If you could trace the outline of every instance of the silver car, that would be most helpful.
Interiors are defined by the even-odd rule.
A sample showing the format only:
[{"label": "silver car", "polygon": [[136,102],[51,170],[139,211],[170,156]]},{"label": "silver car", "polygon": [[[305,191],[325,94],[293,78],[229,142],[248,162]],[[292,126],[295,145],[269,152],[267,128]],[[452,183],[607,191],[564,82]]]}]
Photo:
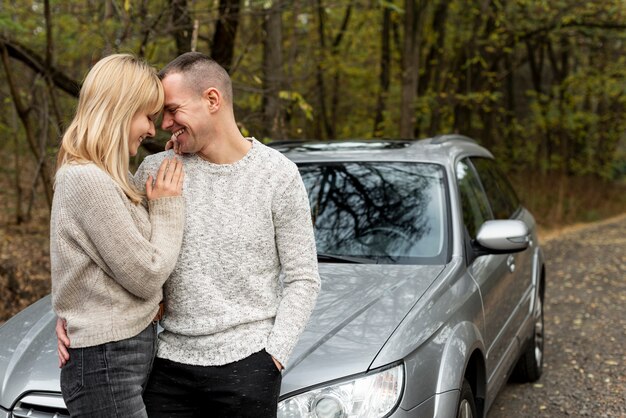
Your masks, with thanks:
[{"label": "silver car", "polygon": [[[535,232],[535,221],[496,166],[493,155],[467,137],[452,135],[417,141],[352,141],[321,143],[279,143],[272,145],[298,164],[309,195],[316,236],[322,287],[314,312],[284,372],[278,417],[485,417],[498,392],[511,376],[521,382],[539,379],[543,363],[543,301],[545,285],[544,259]],[[0,418],[30,416],[67,416],[60,393],[54,329],[55,319],[48,296],[14,317],[0,329]]]}]

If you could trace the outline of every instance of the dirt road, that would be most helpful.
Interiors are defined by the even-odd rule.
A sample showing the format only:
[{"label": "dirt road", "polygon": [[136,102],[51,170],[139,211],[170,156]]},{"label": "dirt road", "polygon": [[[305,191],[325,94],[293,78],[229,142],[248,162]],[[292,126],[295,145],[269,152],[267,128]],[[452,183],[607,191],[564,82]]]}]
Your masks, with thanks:
[{"label": "dirt road", "polygon": [[618,218],[581,229],[568,232],[544,243],[546,259],[547,281],[545,312],[546,341],[544,374],[536,384],[509,384],[501,391],[487,418],[536,417],[626,417],[626,215]]}]

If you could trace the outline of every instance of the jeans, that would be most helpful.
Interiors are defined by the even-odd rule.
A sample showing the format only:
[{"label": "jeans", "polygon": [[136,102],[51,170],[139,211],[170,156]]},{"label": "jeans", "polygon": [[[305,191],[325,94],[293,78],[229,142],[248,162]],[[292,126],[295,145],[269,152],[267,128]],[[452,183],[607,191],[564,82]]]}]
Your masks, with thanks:
[{"label": "jeans", "polygon": [[278,400],[282,375],[267,352],[263,350],[242,360],[221,366],[202,366],[186,365],[157,357],[144,398],[150,418],[175,417],[203,418],[207,417],[250,418],[276,418]]},{"label": "jeans", "polygon": [[156,351],[157,324],[153,323],[138,335],[127,339],[84,348],[69,349],[70,361],[61,369],[61,391],[71,417],[147,417],[142,395],[147,383]]}]

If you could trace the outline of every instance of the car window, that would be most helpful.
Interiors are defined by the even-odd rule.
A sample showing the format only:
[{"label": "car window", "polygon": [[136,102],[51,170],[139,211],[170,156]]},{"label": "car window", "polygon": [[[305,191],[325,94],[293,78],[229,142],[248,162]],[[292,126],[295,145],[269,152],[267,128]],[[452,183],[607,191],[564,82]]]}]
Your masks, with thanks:
[{"label": "car window", "polygon": [[389,162],[348,162],[344,163],[310,163],[298,165],[309,195],[318,253],[326,255],[353,257],[373,263],[442,264],[447,258],[447,203],[444,168],[436,164]]},{"label": "car window", "polygon": [[471,165],[467,159],[457,162],[456,171],[456,175],[458,187],[460,195],[464,223],[471,238],[475,238],[480,227],[484,222],[493,218],[487,197],[481,185],[479,178]]},{"label": "car window", "polygon": [[483,158],[470,158],[480,178],[492,208],[495,219],[509,219],[515,214],[520,205],[519,200],[512,187],[502,172],[498,169],[494,160]]}]

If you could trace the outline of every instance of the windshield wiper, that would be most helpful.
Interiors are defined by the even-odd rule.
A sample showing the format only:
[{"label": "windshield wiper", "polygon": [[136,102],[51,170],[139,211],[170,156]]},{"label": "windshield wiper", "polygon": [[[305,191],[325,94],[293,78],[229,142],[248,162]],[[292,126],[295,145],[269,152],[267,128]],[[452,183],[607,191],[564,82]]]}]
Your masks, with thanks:
[{"label": "windshield wiper", "polygon": [[362,264],[376,264],[376,260],[365,258],[338,255],[326,254],[322,254],[318,253],[317,255],[318,261],[323,262],[347,263]]}]

